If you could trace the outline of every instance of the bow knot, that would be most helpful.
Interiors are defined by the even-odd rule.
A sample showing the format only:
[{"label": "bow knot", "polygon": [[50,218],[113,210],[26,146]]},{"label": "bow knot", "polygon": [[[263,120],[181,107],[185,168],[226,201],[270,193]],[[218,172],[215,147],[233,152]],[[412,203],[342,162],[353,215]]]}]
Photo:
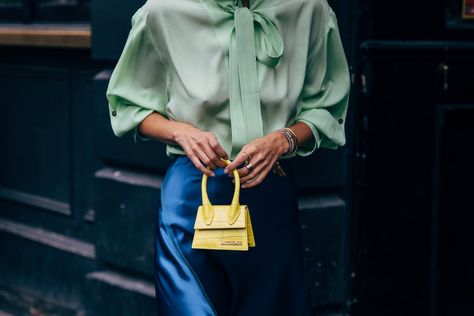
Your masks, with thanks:
[{"label": "bow knot", "polygon": [[233,4],[216,1],[224,10],[232,14],[234,18],[234,26],[230,36],[229,59],[229,91],[232,137],[231,157],[235,157],[240,148],[255,138],[263,136],[263,126],[261,114],[259,86],[257,75],[257,60],[269,67],[276,67],[283,53],[283,41],[280,33],[274,23],[268,17],[253,9],[259,4],[258,0],[249,8],[243,6],[240,0],[234,0]]}]

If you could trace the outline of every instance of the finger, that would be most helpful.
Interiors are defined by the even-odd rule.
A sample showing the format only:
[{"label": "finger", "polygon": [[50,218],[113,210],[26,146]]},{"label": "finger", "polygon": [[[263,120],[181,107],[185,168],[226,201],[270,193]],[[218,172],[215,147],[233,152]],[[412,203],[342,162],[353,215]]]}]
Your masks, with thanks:
[{"label": "finger", "polygon": [[[246,167],[244,166],[238,169],[237,170],[239,174],[240,179],[241,179],[246,176],[250,174],[251,173],[249,169]],[[233,173],[232,172],[231,174],[228,175],[234,177]],[[255,172],[255,169],[254,169],[252,173]]]},{"label": "finger", "polygon": [[271,168],[271,164],[267,165],[269,166],[266,166],[259,175],[251,180],[251,181],[243,183],[241,186],[241,188],[251,188],[256,186],[263,182],[263,181],[267,175]]},{"label": "finger", "polygon": [[237,165],[237,169],[235,169],[228,174],[229,177],[234,177],[234,171],[237,171],[239,175],[239,178],[243,178],[241,177],[248,175],[250,172],[250,170],[243,165],[243,166],[239,168],[240,164],[238,167]]},{"label": "finger", "polygon": [[224,166],[227,164],[220,159],[211,147],[209,143],[201,143],[200,147],[202,151],[206,156],[209,160],[209,165],[212,165],[213,169],[226,167]]},{"label": "finger", "polygon": [[205,166],[208,166],[213,169],[216,169],[217,167],[201,148],[195,143],[193,142],[191,142],[191,148],[199,158]]},{"label": "finger", "polygon": [[[216,154],[217,156],[227,160],[229,159],[229,155],[226,152],[222,146],[219,142],[215,134],[211,133],[209,144],[212,149]],[[226,164],[219,159],[219,160],[222,164],[222,166],[223,168]]]},{"label": "finger", "polygon": [[219,168],[225,168],[226,164],[226,163],[219,159],[218,158],[218,162],[215,163],[218,169]]},{"label": "finger", "polygon": [[[245,170],[241,170],[240,174],[242,174],[241,180],[245,181],[254,177],[255,177],[255,174],[260,172],[269,162],[268,161],[268,155],[264,156],[265,155],[255,155],[249,163],[250,164],[252,164],[254,170],[250,171],[250,169],[245,166],[240,169],[247,169]],[[271,158],[274,159],[276,158]]]},{"label": "finger", "polygon": [[202,172],[208,176],[214,176],[215,174],[209,169],[202,164],[200,160],[195,154],[190,154],[192,155],[188,155],[188,156],[196,167],[197,168]]},{"label": "finger", "polygon": [[[263,155],[256,155],[254,158],[253,156],[251,161],[247,161],[247,159],[245,165],[238,169],[239,175],[241,178],[255,172],[256,166],[257,165],[261,164],[265,159],[264,160]],[[251,172],[250,169],[246,167],[249,163],[250,164],[253,166],[253,170]],[[231,174],[228,175],[231,176]]]},{"label": "finger", "polygon": [[241,183],[241,188],[245,188],[243,189],[249,188],[253,186],[257,186],[255,185],[251,185],[255,182],[253,181],[256,181],[256,177],[254,178],[253,178],[244,183]]},{"label": "finger", "polygon": [[247,160],[247,154],[241,150],[237,155],[233,161],[228,165],[226,167],[224,171],[225,173],[229,174],[233,172],[233,170],[242,164]]},{"label": "finger", "polygon": [[[247,168],[244,167],[236,169],[237,173],[238,171],[239,177],[240,179],[241,177],[246,175],[247,173],[248,175],[248,171],[245,170],[249,170]],[[230,177],[234,177],[234,172],[235,170],[231,172],[227,175]]]},{"label": "finger", "polygon": [[247,160],[242,164],[238,165],[235,169],[229,172],[228,175],[230,177],[234,177],[234,171],[237,171],[239,175],[240,178],[248,173],[248,168],[244,167],[247,165],[248,161]]},{"label": "finger", "polygon": [[[253,172],[248,171],[245,175],[241,177],[241,183],[245,183],[245,182],[254,178],[258,175],[266,168],[267,164],[268,163],[264,161],[257,165],[256,165],[252,171]],[[243,168],[247,169],[246,167]]]},{"label": "finger", "polygon": [[209,169],[204,166],[198,157],[191,148],[191,147],[188,142],[183,142],[182,146],[186,154],[193,163],[197,169],[209,176],[213,176],[214,173]]}]

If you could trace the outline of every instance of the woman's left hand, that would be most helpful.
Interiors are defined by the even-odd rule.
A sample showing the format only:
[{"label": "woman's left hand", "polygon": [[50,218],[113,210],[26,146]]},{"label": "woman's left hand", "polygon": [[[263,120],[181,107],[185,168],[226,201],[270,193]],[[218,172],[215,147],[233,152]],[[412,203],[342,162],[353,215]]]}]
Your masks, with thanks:
[{"label": "woman's left hand", "polygon": [[248,164],[237,170],[239,174],[242,188],[251,188],[261,183],[270,171],[279,157],[287,152],[289,148],[289,143],[284,134],[278,131],[275,131],[263,137],[257,138],[243,146],[241,150],[230,164],[225,167],[224,172],[230,176],[233,174],[233,170],[248,160]]}]

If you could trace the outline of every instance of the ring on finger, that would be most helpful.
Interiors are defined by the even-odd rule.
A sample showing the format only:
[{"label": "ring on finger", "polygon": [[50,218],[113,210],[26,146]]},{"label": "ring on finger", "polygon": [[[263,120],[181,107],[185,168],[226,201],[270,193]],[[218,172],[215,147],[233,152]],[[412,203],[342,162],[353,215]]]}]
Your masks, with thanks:
[{"label": "ring on finger", "polygon": [[254,170],[254,167],[249,161],[249,163],[244,166],[249,170],[249,174],[250,173]]}]

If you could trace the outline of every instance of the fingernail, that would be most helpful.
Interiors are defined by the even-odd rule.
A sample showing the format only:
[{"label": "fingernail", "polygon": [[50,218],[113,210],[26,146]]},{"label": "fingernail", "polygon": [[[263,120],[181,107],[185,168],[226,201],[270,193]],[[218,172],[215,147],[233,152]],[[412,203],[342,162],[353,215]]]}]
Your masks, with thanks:
[{"label": "fingernail", "polygon": [[215,177],[215,173],[213,171],[211,174],[212,177]]},{"label": "fingernail", "polygon": [[228,174],[228,169],[226,167],[224,170],[224,173]]}]

